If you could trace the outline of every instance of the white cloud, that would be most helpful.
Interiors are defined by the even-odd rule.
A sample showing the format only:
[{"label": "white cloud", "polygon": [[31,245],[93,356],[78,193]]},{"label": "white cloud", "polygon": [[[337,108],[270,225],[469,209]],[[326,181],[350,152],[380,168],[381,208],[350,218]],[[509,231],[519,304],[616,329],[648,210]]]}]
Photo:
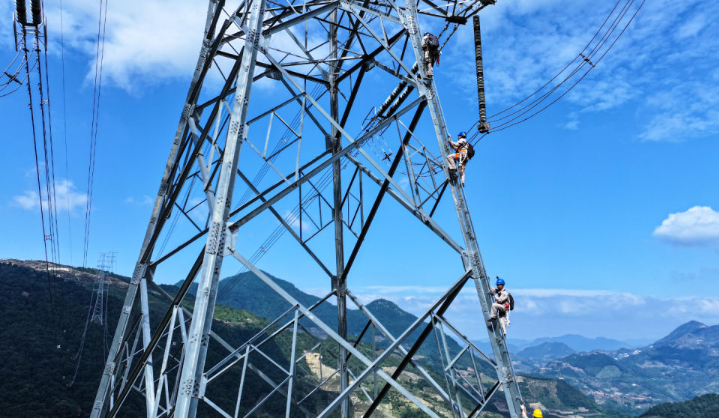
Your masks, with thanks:
[{"label": "white cloud", "polygon": [[[535,289],[509,289],[516,301],[515,311],[511,313],[510,335],[519,338],[534,338],[542,336],[556,336],[573,333],[591,337],[602,336],[620,339],[639,338],[660,338],[682,323],[694,319],[710,324],[719,322],[719,298],[689,297],[662,299],[625,292],[618,292],[603,290]],[[415,315],[422,315],[445,290],[436,287],[394,288],[366,287],[355,290],[364,304],[380,298],[393,301],[403,309]],[[472,339],[486,339],[481,311],[474,286],[465,288],[455,300],[446,313],[446,318]]]},{"label": "white cloud", "polygon": [[[87,203],[87,194],[76,192],[76,188],[71,181],[64,179],[60,179],[56,184],[54,198],[54,203],[56,211],[70,211],[71,213],[77,209],[85,207]],[[12,200],[13,204],[21,208],[28,210],[38,210],[40,205],[40,201],[38,193],[32,190],[26,190],[22,195],[14,196]],[[48,206],[48,200],[42,200],[43,207],[47,212]],[[41,191],[45,192],[45,187],[43,186]]]},{"label": "white cloud", "polygon": [[[195,68],[201,48],[208,3],[191,0],[147,0],[140,2],[108,2],[104,56],[103,61],[103,85],[117,87],[134,94],[140,94],[145,86],[179,80],[189,81]],[[95,64],[98,31],[99,3],[93,0],[64,0],[63,5],[63,24],[66,55],[79,55],[87,62],[85,78],[86,83],[92,84],[94,80]],[[50,1],[46,6],[50,44],[49,54],[59,54],[59,46],[60,34],[60,3]],[[11,47],[14,43],[9,19],[1,19],[0,24],[0,45]],[[300,51],[288,35],[275,35],[270,44],[285,51]],[[1,2],[0,7],[3,16],[10,16],[14,11],[13,2]],[[210,83],[222,80],[218,72],[211,72],[208,76]],[[230,12],[238,6],[239,2],[228,2],[224,10]],[[228,60],[218,60],[217,63],[227,75]],[[272,89],[274,85],[261,79],[258,86]],[[312,53],[321,56],[328,48],[319,48]],[[310,41],[319,43],[321,38],[310,37]],[[220,24],[229,16],[221,13]],[[228,52],[233,52],[228,46],[224,46]],[[235,26],[230,31],[239,29]]]},{"label": "white cloud", "polygon": [[719,212],[714,211],[710,207],[696,206],[684,212],[670,214],[667,219],[664,220],[660,226],[655,229],[653,235],[661,239],[674,244],[692,246],[715,246],[719,245]]},{"label": "white cloud", "polygon": [[[103,74],[104,84],[117,86],[132,92],[138,92],[144,85],[181,78],[189,80],[199,54],[207,7],[207,3],[188,0],[148,0],[141,2],[109,2],[108,6]],[[64,0],[63,5],[63,24],[66,55],[80,54],[87,62],[86,82],[93,83],[98,25],[99,3],[91,0]],[[51,54],[59,54],[59,46],[60,34],[60,8],[57,2],[45,2]],[[9,46],[13,44],[9,19],[2,19],[0,26],[3,35],[0,43]],[[11,2],[1,2],[0,10],[6,17],[14,11]]]},{"label": "white cloud", "polygon": [[[632,24],[612,49],[582,82],[560,101],[574,112],[585,113],[607,111],[628,104],[639,109],[634,118],[639,128],[635,134],[639,140],[664,141],[680,141],[719,133],[719,99],[715,51],[719,49],[719,2],[654,0],[645,4]],[[582,50],[611,9],[613,2],[556,0],[548,2],[500,2],[482,11],[483,49],[488,114],[499,111],[530,94],[547,82]],[[476,81],[466,75],[474,73],[473,38],[471,24],[460,28],[444,52],[442,72],[446,72],[466,102],[476,104]],[[566,129],[574,129],[577,123],[571,120],[561,126]],[[566,72],[557,80],[565,78]]]},{"label": "white cloud", "polygon": [[140,198],[136,199],[133,197],[129,197],[125,199],[124,203],[128,204],[143,205],[150,205],[154,204],[154,200],[150,197],[146,195],[144,195]]}]

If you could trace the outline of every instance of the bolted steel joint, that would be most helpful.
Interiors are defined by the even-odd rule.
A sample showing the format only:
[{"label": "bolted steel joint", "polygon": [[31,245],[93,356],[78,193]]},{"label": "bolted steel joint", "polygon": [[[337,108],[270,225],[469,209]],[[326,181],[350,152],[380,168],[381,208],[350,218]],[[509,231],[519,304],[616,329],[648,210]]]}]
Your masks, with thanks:
[{"label": "bolted steel joint", "polygon": [[192,115],[194,111],[194,105],[189,103],[186,103],[183,109],[182,116],[183,120],[188,121]]},{"label": "bolted steel joint", "polygon": [[182,387],[182,391],[185,395],[190,396],[194,396],[193,391],[195,384],[195,380],[191,378],[186,380]]},{"label": "bolted steel joint", "polygon": [[499,378],[498,378],[502,384],[506,384],[512,382],[511,373],[508,367],[502,367],[502,368],[498,370],[498,374]]},{"label": "bolted steel joint", "polygon": [[224,244],[224,231],[223,227],[221,223],[213,222],[210,227],[209,237],[207,249],[207,253],[212,255],[216,255],[222,244]]},{"label": "bolted steel joint", "polygon": [[113,362],[108,362],[104,370],[104,374],[110,375],[114,372],[115,368],[115,363]]}]

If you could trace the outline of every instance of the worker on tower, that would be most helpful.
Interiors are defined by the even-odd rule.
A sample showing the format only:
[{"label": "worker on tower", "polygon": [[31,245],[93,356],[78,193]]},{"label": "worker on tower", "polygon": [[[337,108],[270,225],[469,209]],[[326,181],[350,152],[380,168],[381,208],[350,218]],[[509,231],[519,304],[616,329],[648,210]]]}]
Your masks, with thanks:
[{"label": "worker on tower", "polygon": [[466,132],[460,132],[458,135],[458,142],[453,142],[450,135],[449,140],[451,148],[455,150],[455,153],[450,153],[447,157],[450,174],[453,178],[458,175],[463,186],[464,186],[465,172],[466,163],[474,156],[474,148],[466,139]]},{"label": "worker on tower", "polygon": [[424,52],[424,56],[427,72],[427,77],[432,79],[433,75],[433,67],[436,61],[439,66],[439,58],[440,54],[439,47],[439,41],[438,37],[428,32],[423,35],[422,41],[422,49]]},{"label": "worker on tower", "polygon": [[543,418],[543,415],[541,410],[539,409],[535,409],[533,413],[533,418]]},{"label": "worker on tower", "polygon": [[509,292],[504,288],[505,284],[505,281],[497,276],[496,284],[496,288],[491,288],[492,294],[495,295],[495,300],[492,305],[490,317],[490,325],[487,326],[491,328],[493,322],[496,321],[498,316],[505,316],[510,310],[510,306],[511,300]]}]

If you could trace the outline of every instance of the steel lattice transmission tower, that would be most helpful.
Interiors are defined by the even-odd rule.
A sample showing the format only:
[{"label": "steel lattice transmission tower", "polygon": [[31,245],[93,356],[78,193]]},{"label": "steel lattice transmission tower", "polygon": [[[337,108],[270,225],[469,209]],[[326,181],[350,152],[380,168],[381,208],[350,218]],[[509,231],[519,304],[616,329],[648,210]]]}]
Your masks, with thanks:
[{"label": "steel lattice transmission tower", "polygon": [[116,252],[109,252],[105,253],[102,253],[98,261],[98,269],[101,271],[97,281],[96,292],[97,295],[90,321],[98,324],[103,325],[104,315],[105,312],[104,305],[106,278],[106,274],[110,273],[115,268],[116,256]]},{"label": "steel lattice transmission tower", "polygon": [[[420,15],[423,25],[463,24],[494,0],[396,2],[392,0],[246,0],[234,5],[215,0],[209,2],[202,46],[131,283],[130,283],[91,415],[117,417],[128,400],[141,401],[148,416],[194,417],[200,412],[231,417],[270,414],[292,416],[371,415],[391,391],[428,415],[477,416],[496,391],[503,387],[511,416],[519,416],[522,400],[502,332],[488,329],[494,357],[486,356],[447,320],[445,313],[469,279],[473,279],[484,320],[489,318],[490,288],[462,187],[451,180],[445,164],[449,150],[446,124],[435,85],[427,77],[421,46]],[[362,259],[362,246],[382,203],[417,219],[414,225],[456,252],[456,278],[437,279],[448,288],[426,312],[404,332],[392,334],[351,291],[352,268],[377,261]],[[212,321],[218,296],[226,292],[219,287],[223,265],[234,264],[252,273],[287,303],[287,310],[253,336],[242,340],[222,335],[224,324]],[[307,306],[255,265],[283,232],[316,269],[326,274],[331,290],[320,302]],[[336,367],[331,375],[317,379],[303,371],[308,355],[335,348]],[[403,384],[402,375],[412,370],[440,401],[430,403]],[[347,305],[358,307],[367,320],[361,334],[348,338]],[[416,357],[420,346],[435,343],[442,368],[433,372],[423,367],[428,357]],[[337,301],[337,323],[331,327],[313,312],[331,297]],[[257,231],[280,225],[255,253]],[[177,280],[179,269],[183,276],[175,288],[159,287],[156,278]],[[438,216],[443,210],[459,223],[443,227]],[[381,231],[377,235],[402,239],[402,233]],[[463,347],[452,350],[447,337],[453,336]],[[337,378],[337,389],[327,390],[328,378]],[[269,351],[283,339],[283,353]],[[399,265],[388,251],[386,263]],[[473,364],[474,369],[459,369],[460,363]]]}]

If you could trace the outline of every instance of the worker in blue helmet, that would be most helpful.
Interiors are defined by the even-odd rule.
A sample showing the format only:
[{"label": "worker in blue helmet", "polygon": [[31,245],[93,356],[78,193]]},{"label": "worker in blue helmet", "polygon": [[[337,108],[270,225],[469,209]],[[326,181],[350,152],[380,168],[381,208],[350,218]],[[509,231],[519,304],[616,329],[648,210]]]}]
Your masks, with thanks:
[{"label": "worker in blue helmet", "polygon": [[491,310],[490,323],[496,320],[498,316],[505,316],[510,309],[510,296],[505,287],[505,281],[497,276],[496,284],[496,288],[492,288],[492,293],[495,297],[494,303],[492,305]]},{"label": "worker in blue helmet", "polygon": [[474,154],[474,148],[466,141],[466,132],[460,132],[458,135],[458,142],[453,142],[450,135],[449,140],[451,148],[455,150],[455,153],[451,153],[447,156],[449,172],[451,177],[459,176],[462,185],[464,185],[465,171],[466,164]]}]

